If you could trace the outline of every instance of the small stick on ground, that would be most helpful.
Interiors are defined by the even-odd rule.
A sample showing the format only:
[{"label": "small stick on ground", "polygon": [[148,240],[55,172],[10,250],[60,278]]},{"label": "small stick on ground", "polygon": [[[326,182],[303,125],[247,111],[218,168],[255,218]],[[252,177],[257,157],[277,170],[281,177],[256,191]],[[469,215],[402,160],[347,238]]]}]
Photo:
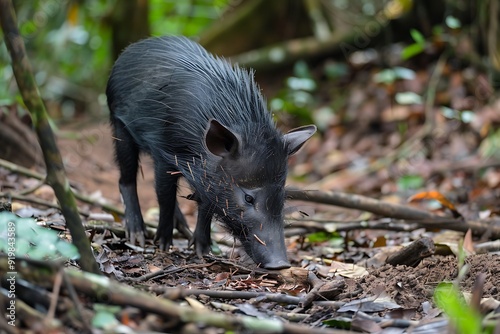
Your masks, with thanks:
[{"label": "small stick on ground", "polygon": [[408,246],[403,248],[398,252],[391,255],[387,258],[386,263],[393,265],[405,265],[413,267],[417,266],[423,259],[430,256],[434,254],[435,250],[435,245],[431,238],[424,237],[413,242]]}]

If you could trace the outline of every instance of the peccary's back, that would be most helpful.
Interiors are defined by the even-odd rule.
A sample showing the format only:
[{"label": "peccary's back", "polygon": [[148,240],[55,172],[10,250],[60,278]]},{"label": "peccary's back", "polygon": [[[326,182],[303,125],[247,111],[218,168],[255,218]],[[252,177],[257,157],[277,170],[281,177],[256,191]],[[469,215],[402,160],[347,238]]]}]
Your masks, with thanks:
[{"label": "peccary's back", "polygon": [[202,141],[206,127],[210,119],[215,119],[240,134],[244,142],[260,139],[276,144],[282,144],[282,136],[276,129],[274,123],[257,86],[248,72],[208,53],[197,44],[184,37],[162,37],[147,39],[132,45],[126,49],[114,65],[107,89],[108,102],[113,120],[123,122],[141,149],[154,154],[156,149],[162,150],[161,154],[168,157],[198,155],[203,151]]}]

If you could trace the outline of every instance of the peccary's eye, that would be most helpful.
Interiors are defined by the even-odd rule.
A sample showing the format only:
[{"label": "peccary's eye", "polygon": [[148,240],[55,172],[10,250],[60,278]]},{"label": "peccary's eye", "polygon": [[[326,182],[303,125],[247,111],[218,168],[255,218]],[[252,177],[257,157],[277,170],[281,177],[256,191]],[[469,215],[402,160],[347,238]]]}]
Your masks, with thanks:
[{"label": "peccary's eye", "polygon": [[251,195],[245,194],[245,201],[250,204],[254,204],[254,199]]}]

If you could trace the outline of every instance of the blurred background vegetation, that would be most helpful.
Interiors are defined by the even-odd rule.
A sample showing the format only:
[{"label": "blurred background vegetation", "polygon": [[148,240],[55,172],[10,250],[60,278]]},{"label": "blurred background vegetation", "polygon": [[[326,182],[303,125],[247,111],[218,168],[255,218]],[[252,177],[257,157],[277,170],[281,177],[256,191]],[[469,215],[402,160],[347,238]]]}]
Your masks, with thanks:
[{"label": "blurred background vegetation", "polygon": [[[243,65],[248,64],[260,72],[282,66],[273,62],[249,60],[258,56],[247,52],[270,46],[294,47],[283,43],[294,41],[303,48],[296,56],[293,49],[286,49],[291,55],[289,60],[278,62],[291,67],[299,60],[336,59],[342,64],[335,66],[331,64],[324,68],[324,75],[335,79],[344,76],[350,60],[346,55],[358,50],[404,42],[411,47],[405,52],[406,58],[425,51],[436,53],[436,48],[443,50],[443,44],[459,43],[459,34],[467,34],[475,44],[467,51],[469,60],[481,62],[482,56],[487,56],[488,33],[494,34],[489,9],[495,1],[439,0],[431,1],[393,0],[287,0],[279,1],[245,0],[35,0],[31,1],[14,1],[21,30],[44,98],[49,101],[57,101],[58,113],[51,112],[55,117],[71,118],[79,107],[92,114],[98,114],[105,101],[102,95],[111,65],[121,50],[133,41],[152,35],[179,34],[189,36],[199,41],[211,51],[224,56],[232,56]],[[12,103],[17,95],[5,47],[2,42],[0,49],[0,104],[4,106]],[[294,94],[281,93],[285,100],[274,105],[284,107],[296,102],[287,100],[289,96],[305,103],[309,98],[307,92],[315,88],[315,84],[304,80],[293,81],[286,83]],[[303,63],[298,63],[295,74],[304,79],[309,75]]]}]

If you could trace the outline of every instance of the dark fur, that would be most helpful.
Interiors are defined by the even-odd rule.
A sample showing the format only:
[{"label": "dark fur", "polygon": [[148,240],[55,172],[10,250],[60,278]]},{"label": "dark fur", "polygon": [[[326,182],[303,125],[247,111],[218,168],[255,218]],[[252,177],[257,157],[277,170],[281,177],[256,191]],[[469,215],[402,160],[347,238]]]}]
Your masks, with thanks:
[{"label": "dark fur", "polygon": [[[114,65],[108,84],[107,93],[114,133],[117,158],[121,173],[120,188],[126,207],[127,227],[133,238],[141,236],[143,225],[135,191],[138,155],[140,151],[149,152],[155,163],[156,189],[160,206],[160,220],[157,238],[164,249],[171,244],[177,178],[182,174],[193,189],[199,205],[198,222],[194,235],[197,250],[200,255],[209,251],[210,241],[210,222],[214,214],[241,241],[247,252],[257,263],[276,268],[287,266],[283,234],[283,220],[284,186],[287,173],[287,158],[313,133],[312,128],[297,141],[289,141],[277,130],[253,77],[246,71],[208,53],[199,45],[183,37],[163,37],[144,40],[128,47]],[[227,158],[213,154],[207,149],[206,136],[211,120],[215,120],[235,135],[237,150]],[[245,194],[254,197],[254,204],[245,201]],[[217,127],[215,133],[221,133]]]}]

